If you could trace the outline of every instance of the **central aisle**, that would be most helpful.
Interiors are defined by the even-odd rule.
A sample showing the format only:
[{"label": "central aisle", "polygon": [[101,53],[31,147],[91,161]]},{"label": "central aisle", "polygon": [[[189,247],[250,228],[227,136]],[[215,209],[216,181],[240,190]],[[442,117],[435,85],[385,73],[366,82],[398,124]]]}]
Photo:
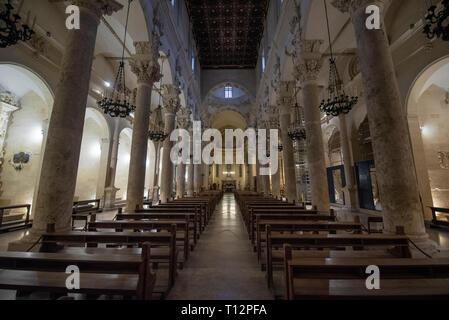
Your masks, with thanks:
[{"label": "central aisle", "polygon": [[252,251],[246,230],[240,215],[238,206],[233,194],[225,194],[205,231],[201,236],[197,245],[184,269],[180,271],[176,283],[166,299],[173,300],[243,300],[247,299],[256,300],[268,300],[273,298],[266,286],[266,282],[257,262],[257,258]]}]

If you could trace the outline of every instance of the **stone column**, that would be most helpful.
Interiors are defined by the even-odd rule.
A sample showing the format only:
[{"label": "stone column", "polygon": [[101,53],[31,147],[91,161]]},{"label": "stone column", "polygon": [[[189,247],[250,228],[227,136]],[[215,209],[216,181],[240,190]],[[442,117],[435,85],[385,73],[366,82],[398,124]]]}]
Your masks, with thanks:
[{"label": "stone column", "polygon": [[[164,131],[170,135],[175,128],[175,117],[180,105],[180,101],[179,97],[180,91],[178,87],[172,84],[168,84],[162,86],[163,90],[162,95],[163,98],[165,125]],[[170,136],[163,142],[161,180],[161,186],[160,199],[162,203],[166,203],[168,199],[170,199],[172,195],[173,183],[173,164],[170,158],[170,154],[173,144],[170,140]]]},{"label": "stone column", "polygon": [[346,185],[345,190],[346,200],[345,198],[346,206],[352,209],[358,208],[357,190],[355,181],[354,168],[350,146],[350,142],[349,137],[347,132],[346,117],[345,115],[339,115],[340,127],[340,139],[343,156],[343,160],[345,175]]},{"label": "stone column", "polygon": [[[281,195],[280,174],[281,169],[280,164],[279,154],[277,150],[276,153],[277,157],[278,155],[278,169],[276,172],[272,172],[271,174],[271,178],[272,192],[273,197],[279,198]],[[280,128],[279,119],[279,107],[275,105],[270,107],[269,118],[269,122],[271,130],[272,129],[278,129]],[[267,133],[267,137],[268,135],[270,133]]]},{"label": "stone column", "polygon": [[116,193],[119,189],[115,187],[116,170],[117,166],[118,152],[119,147],[120,127],[120,118],[116,118],[114,121],[114,130],[112,134],[112,143],[108,146],[110,147],[107,174],[106,173],[105,194],[105,199],[104,205],[105,209],[113,209],[116,197]]},{"label": "stone column", "polygon": [[108,164],[110,157],[110,142],[109,138],[102,138],[101,141],[101,150],[100,163],[99,174],[96,191],[96,198],[101,200],[101,205],[104,206],[105,194],[106,179],[108,172]]},{"label": "stone column", "polygon": [[197,194],[199,193],[203,184],[202,177],[202,171],[204,165],[200,164],[196,165],[194,165],[194,193]]},{"label": "stone column", "polygon": [[190,151],[190,157],[188,165],[187,163],[187,168],[188,176],[186,186],[187,184],[186,190],[187,188],[187,196],[191,198],[194,194],[194,174],[193,153],[193,130],[191,126],[189,129],[189,133],[191,138]]},{"label": "stone column", "polygon": [[[186,169],[186,164],[181,162],[177,167],[176,192],[176,198],[180,198],[184,197],[184,193],[186,189],[186,181],[185,177]],[[177,120],[178,128],[181,129],[187,129],[190,123],[190,113],[189,109],[185,108],[181,108],[178,113],[177,116]]]},{"label": "stone column", "polygon": [[201,171],[200,178],[201,184],[200,189],[203,189],[204,191],[212,189],[211,188],[210,176],[209,174],[211,166],[206,164],[202,164],[200,169]]},{"label": "stone column", "polygon": [[59,81],[55,96],[42,165],[35,207],[36,208],[31,235],[19,243],[10,243],[10,250],[21,249],[28,241],[32,241],[47,229],[47,224],[55,224],[55,231],[69,231],[71,227],[72,210],[83,130],[89,85],[98,26],[102,15],[105,14],[109,15],[121,9],[122,5],[113,0],[77,0],[72,3],[80,7],[80,23],[82,27],[78,30],[70,30],[66,31],[64,55],[61,64]]},{"label": "stone column", "polygon": [[285,195],[289,202],[297,201],[296,196],[297,194],[295,165],[293,143],[288,134],[288,129],[291,123],[291,108],[294,102],[293,98],[295,87],[295,82],[291,81],[292,82],[281,82],[280,87],[280,94],[278,102],[280,109],[280,117],[281,137],[283,148],[284,169],[285,185]]},{"label": "stone column", "polygon": [[319,109],[319,90],[317,80],[322,64],[322,57],[320,52],[320,48],[322,44],[322,40],[302,40],[295,42],[297,54],[301,57],[296,68],[297,73],[296,76],[301,80],[304,108],[304,117],[307,139],[306,138],[307,155],[312,195],[312,204],[317,207],[319,211],[328,211],[330,206],[327,178],[324,148],[321,125],[321,113]]},{"label": "stone column", "polygon": [[366,101],[379,189],[381,198],[385,232],[394,234],[397,226],[403,226],[407,235],[416,240],[421,240],[427,243],[428,236],[425,229],[422,209],[419,197],[417,180],[414,165],[409,134],[404,111],[400,97],[394,66],[384,22],[382,21],[380,30],[368,30],[365,25],[367,17],[365,13],[366,7],[373,4],[379,7],[383,17],[385,1],[361,0],[354,1],[348,0],[339,0],[332,3],[345,13],[349,11],[355,32]]},{"label": "stone column", "polygon": [[153,83],[159,80],[161,76],[158,61],[158,48],[152,47],[150,42],[135,42],[136,54],[132,56],[130,63],[131,69],[138,79],[137,86],[136,111],[134,116],[132,141],[130,162],[129,169],[127,195],[127,211],[132,213],[135,209],[143,207],[143,201],[145,186],[145,181],[146,165],[148,150],[148,134],[151,109],[151,96]]},{"label": "stone column", "polygon": [[158,142],[154,142],[156,155],[155,156],[154,178],[153,182],[152,191],[152,200],[153,204],[157,203],[158,199],[158,189],[159,173],[160,153],[161,146],[161,142],[157,141]]}]

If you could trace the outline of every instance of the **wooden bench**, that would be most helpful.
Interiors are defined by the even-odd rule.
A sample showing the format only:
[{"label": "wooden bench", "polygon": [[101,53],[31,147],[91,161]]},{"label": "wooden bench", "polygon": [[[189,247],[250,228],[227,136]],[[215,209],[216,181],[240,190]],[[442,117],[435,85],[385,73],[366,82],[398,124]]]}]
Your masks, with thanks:
[{"label": "wooden bench", "polygon": [[[299,208],[293,208],[291,209],[251,209],[249,216],[249,223],[247,226],[250,240],[254,243],[255,237],[256,227],[257,229],[256,222],[256,216],[261,214],[282,215],[280,216],[291,215],[308,215],[306,216],[314,215],[318,215],[318,210],[307,210]],[[334,216],[334,212],[331,208],[330,212],[330,216]]]},{"label": "wooden bench", "polygon": [[[393,299],[428,298],[449,297],[449,259],[367,259],[363,258],[347,259],[330,258],[324,259],[291,259],[291,248],[285,245],[285,296],[287,300],[302,299]],[[366,268],[372,265],[379,267],[380,273],[380,290],[367,290],[365,283],[367,277]]]},{"label": "wooden bench", "polygon": [[206,220],[205,215],[202,211],[200,206],[177,206],[161,205],[144,209],[138,209],[133,213],[187,213],[191,213],[195,214],[195,225],[197,228],[197,236],[199,236],[204,229]]},{"label": "wooden bench", "polygon": [[[95,215],[95,214],[104,211],[100,207],[100,199],[96,199],[94,200],[90,200],[76,201],[73,203],[72,214],[72,230],[76,229],[75,228],[75,221],[83,221],[84,225],[83,230],[87,230],[87,226],[89,219],[95,220]],[[90,217],[94,214],[93,218]]]},{"label": "wooden bench", "polygon": [[[433,218],[432,217],[432,222],[433,226],[438,226],[449,227],[449,208],[433,207],[428,207],[431,209]],[[437,213],[438,211],[440,214],[439,216]]]},{"label": "wooden bench", "polygon": [[188,260],[190,248],[189,227],[189,222],[187,217],[185,220],[168,220],[146,221],[98,221],[89,223],[88,227],[88,231],[97,231],[97,229],[115,229],[116,232],[122,232],[125,230],[144,231],[161,230],[170,231],[173,225],[177,225],[176,226],[177,241],[181,240],[183,250],[184,262]]},{"label": "wooden bench", "polygon": [[345,249],[350,246],[355,250],[361,250],[365,247],[382,247],[386,248],[393,247],[395,251],[392,252],[403,258],[410,258],[411,254],[409,248],[409,242],[407,237],[403,235],[365,234],[284,234],[276,233],[272,234],[270,225],[266,225],[266,261],[267,283],[268,287],[272,289],[273,283],[273,263],[284,263],[282,255],[277,256],[273,255],[273,248],[283,248],[284,244],[288,244],[293,248],[297,250],[321,249]]},{"label": "wooden bench", "polygon": [[172,221],[189,220],[189,229],[192,231],[194,244],[191,249],[196,245],[199,237],[197,215],[197,213],[177,212],[150,212],[144,213],[137,213],[117,214],[114,219],[117,221],[131,220],[142,221],[142,220],[147,221],[145,220],[151,221],[160,219],[161,220],[174,220]]},{"label": "wooden bench", "polygon": [[[127,297],[134,296],[140,300],[151,300],[156,278],[151,269],[151,247],[150,243],[143,243],[141,256],[119,255],[83,255],[73,254],[22,252],[0,252],[0,289],[26,291],[24,292],[42,291],[59,294],[76,293],[108,295],[121,295]],[[68,276],[65,272],[69,265],[77,266],[80,271],[80,289],[67,290],[66,283]]]},{"label": "wooden bench", "polygon": [[358,222],[350,222],[316,221],[297,220],[291,218],[288,220],[259,220],[257,224],[256,243],[256,247],[258,259],[260,261],[262,254],[263,245],[266,240],[266,235],[262,230],[266,231],[266,226],[270,225],[271,232],[316,232],[314,233],[323,232],[327,232],[330,234],[334,234],[338,231],[352,232],[358,234],[362,234],[362,225]]},{"label": "wooden bench", "polygon": [[[28,228],[32,226],[32,220],[30,220],[31,206],[30,204],[23,204],[21,205],[14,205],[10,206],[0,207],[0,232],[10,231],[19,229]],[[14,213],[6,214],[6,212],[15,209],[23,209],[27,210],[23,213]],[[25,216],[25,219],[22,218]]]},{"label": "wooden bench", "polygon": [[[83,248],[98,248],[99,244],[119,246],[137,246],[141,247],[145,242],[151,243],[152,251],[157,252],[157,256],[152,253],[151,260],[159,259],[159,261],[168,263],[168,290],[174,285],[176,276],[177,255],[176,244],[176,226],[173,225],[171,232],[159,232],[155,233],[147,232],[144,233],[134,232],[56,232],[44,233],[41,238],[41,245],[40,252],[48,252],[53,253],[62,251],[69,246],[82,246]],[[158,250],[163,248],[168,248],[168,250]]]}]

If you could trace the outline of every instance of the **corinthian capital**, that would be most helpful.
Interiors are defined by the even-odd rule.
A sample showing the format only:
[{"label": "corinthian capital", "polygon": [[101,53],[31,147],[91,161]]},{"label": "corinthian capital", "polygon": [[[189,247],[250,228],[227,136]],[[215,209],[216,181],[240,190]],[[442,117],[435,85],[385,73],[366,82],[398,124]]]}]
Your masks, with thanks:
[{"label": "corinthian capital", "polygon": [[281,113],[289,112],[294,100],[295,89],[295,85],[296,85],[295,81],[281,81],[280,84],[280,92],[278,97],[277,104],[280,109]]},{"label": "corinthian capital", "polygon": [[132,72],[136,74],[138,81],[152,85],[152,83],[159,81],[162,76],[160,73],[160,68],[157,59],[158,54],[154,55],[153,49],[150,42],[135,42],[134,45],[136,50],[136,54],[134,54],[129,62]]},{"label": "corinthian capital", "polygon": [[313,81],[317,80],[319,74],[321,70],[322,64],[322,55],[320,49],[323,42],[322,40],[296,40],[295,43],[296,53],[299,58],[296,62],[295,69],[295,77],[302,82]]},{"label": "corinthian capital", "polygon": [[[122,9],[123,7],[118,1],[114,0],[75,0],[71,3],[82,8],[88,9],[92,13],[96,15],[99,18],[104,15],[111,15],[116,12]],[[51,0],[51,2],[62,2],[66,0]]]},{"label": "corinthian capital", "polygon": [[179,109],[180,105],[180,99],[179,97],[180,91],[179,87],[176,86],[171,84],[167,84],[162,86],[162,96],[164,108],[165,112],[171,114],[176,114]]},{"label": "corinthian capital", "polygon": [[185,129],[187,129],[188,128],[190,124],[190,120],[191,112],[188,108],[180,108],[180,109],[177,114],[177,122],[178,128]]}]

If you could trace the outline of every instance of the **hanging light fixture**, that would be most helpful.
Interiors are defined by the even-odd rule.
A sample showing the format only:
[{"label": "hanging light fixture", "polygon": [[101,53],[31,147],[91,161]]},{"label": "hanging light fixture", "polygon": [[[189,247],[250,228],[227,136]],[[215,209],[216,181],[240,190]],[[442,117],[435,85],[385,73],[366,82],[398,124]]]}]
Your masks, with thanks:
[{"label": "hanging light fixture", "polygon": [[35,33],[34,28],[36,21],[36,16],[34,19],[33,23],[31,27],[29,26],[30,12],[28,12],[27,16],[26,23],[22,24],[20,29],[20,24],[21,18],[19,14],[21,10],[24,0],[21,0],[18,9],[15,14],[15,10],[10,0],[6,0],[8,1],[4,5],[5,9],[0,12],[0,48],[5,48],[16,44],[20,41],[26,41],[30,40]]},{"label": "hanging light fixture", "polygon": [[157,142],[164,141],[168,136],[169,135],[164,132],[164,123],[162,120],[162,109],[161,105],[158,105],[158,106],[154,112],[154,119],[150,124],[149,139],[155,142]]},{"label": "hanging light fixture", "polygon": [[338,72],[335,59],[333,53],[330,31],[328,13],[327,7],[326,0],[323,0],[324,2],[328,34],[331,58],[330,59],[329,82],[329,97],[327,100],[323,100],[320,105],[320,110],[328,115],[333,116],[338,116],[341,114],[346,114],[350,112],[352,108],[356,105],[358,101],[358,97],[354,96],[351,97],[347,96],[343,87],[343,83]]},{"label": "hanging light fixture", "polygon": [[[158,92],[159,94],[159,101],[158,106],[153,113],[154,115],[153,120],[150,124],[149,139],[156,142],[164,141],[168,136],[168,135],[164,130],[164,123],[162,119],[162,108],[161,104],[162,90],[162,78],[161,78]],[[164,59],[162,62],[161,70],[161,74],[163,74],[164,63],[165,61]]]},{"label": "hanging light fixture", "polygon": [[430,5],[427,10],[425,18],[426,25],[424,26],[423,33],[425,33],[428,39],[440,38],[444,41],[449,41],[449,0],[443,0],[439,6],[433,5],[426,0],[426,5]]},{"label": "hanging light fixture", "polygon": [[306,140],[306,132],[303,124],[301,119],[300,108],[298,101],[297,94],[299,89],[298,89],[295,94],[296,102],[294,108],[294,119],[288,131],[288,135],[291,140],[295,141]]},{"label": "hanging light fixture", "polygon": [[133,0],[128,0],[128,8],[126,22],[124,39],[123,44],[122,55],[119,67],[111,93],[109,97],[105,96],[104,98],[97,102],[99,106],[104,112],[112,117],[120,117],[125,118],[135,111],[136,106],[131,104],[129,95],[127,92],[125,76],[124,59],[125,50],[128,24],[129,19],[130,5]]}]

